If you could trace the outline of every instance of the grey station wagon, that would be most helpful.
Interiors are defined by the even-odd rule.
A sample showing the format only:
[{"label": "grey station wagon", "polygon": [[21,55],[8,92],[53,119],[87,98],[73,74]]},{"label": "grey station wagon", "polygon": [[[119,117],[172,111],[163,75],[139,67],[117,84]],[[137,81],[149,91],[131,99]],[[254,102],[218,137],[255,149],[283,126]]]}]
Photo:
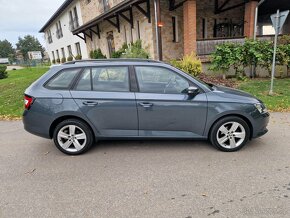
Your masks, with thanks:
[{"label": "grey station wagon", "polygon": [[105,60],[77,61],[53,67],[45,74],[31,85],[25,92],[25,110],[23,116],[24,127],[29,132],[42,137],[52,139],[59,150],[67,154],[80,154],[88,150],[97,140],[112,139],[207,139],[218,149],[229,152],[241,149],[249,140],[263,135],[268,131],[266,127],[269,120],[269,115],[263,103],[251,95],[241,91],[211,84],[207,84],[200,81],[166,63],[150,60],[126,59],[109,59]]}]

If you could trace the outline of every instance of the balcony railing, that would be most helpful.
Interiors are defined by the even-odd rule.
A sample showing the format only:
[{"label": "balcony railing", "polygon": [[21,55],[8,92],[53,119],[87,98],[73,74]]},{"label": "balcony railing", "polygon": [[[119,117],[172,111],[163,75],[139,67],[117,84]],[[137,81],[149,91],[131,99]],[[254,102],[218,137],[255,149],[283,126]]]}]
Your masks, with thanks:
[{"label": "balcony railing", "polygon": [[[229,42],[233,43],[237,43],[241,44],[245,42],[245,37],[239,37],[235,38],[219,38],[205,39],[197,40],[197,55],[201,55],[200,56],[204,55],[208,55],[214,52],[216,48],[216,46]],[[273,40],[273,37],[271,36],[258,36],[257,38],[261,40]]]}]

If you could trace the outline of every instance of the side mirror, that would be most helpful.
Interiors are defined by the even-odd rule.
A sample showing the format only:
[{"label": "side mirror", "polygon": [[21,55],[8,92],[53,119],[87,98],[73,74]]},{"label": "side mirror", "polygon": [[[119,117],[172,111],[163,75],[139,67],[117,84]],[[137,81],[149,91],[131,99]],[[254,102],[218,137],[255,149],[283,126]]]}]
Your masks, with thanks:
[{"label": "side mirror", "polygon": [[191,86],[187,88],[187,94],[191,96],[194,96],[198,94],[200,90],[199,89],[198,87]]}]

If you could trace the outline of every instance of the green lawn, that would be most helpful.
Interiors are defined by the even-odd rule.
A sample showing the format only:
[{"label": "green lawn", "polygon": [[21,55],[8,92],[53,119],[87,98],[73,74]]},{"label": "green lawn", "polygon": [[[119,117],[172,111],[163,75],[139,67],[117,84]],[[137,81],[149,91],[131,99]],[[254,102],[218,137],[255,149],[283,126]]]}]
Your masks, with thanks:
[{"label": "green lawn", "polygon": [[252,79],[254,80],[249,79],[249,81],[241,83],[239,87],[239,89],[243,90],[250,93],[254,95],[263,101],[266,105],[269,110],[274,111],[290,111],[290,78],[286,78],[288,79],[275,79],[274,82],[274,95],[272,96],[268,95],[270,86],[270,80],[268,79]]},{"label": "green lawn", "polygon": [[11,71],[8,72],[8,78],[0,80],[0,119],[13,118],[20,118],[23,112],[24,106],[23,94],[25,89],[33,82],[43,74],[50,68],[44,67],[34,68],[27,68],[19,70]]}]

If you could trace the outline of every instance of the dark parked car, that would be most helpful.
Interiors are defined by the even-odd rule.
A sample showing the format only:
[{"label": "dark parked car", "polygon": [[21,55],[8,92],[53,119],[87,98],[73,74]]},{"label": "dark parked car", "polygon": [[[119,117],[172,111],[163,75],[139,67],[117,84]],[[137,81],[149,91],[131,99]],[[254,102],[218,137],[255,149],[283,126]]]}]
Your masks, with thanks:
[{"label": "dark parked car", "polygon": [[96,140],[111,139],[193,139],[208,139],[217,148],[223,151],[236,151],[240,149],[251,139],[261,136],[267,132],[267,126],[269,119],[269,115],[263,103],[251,95],[241,91],[220,86],[206,84],[175,68],[162,62],[147,60],[97,60],[73,62],[53,67],[45,74],[30,86],[25,92],[25,110],[23,116],[24,127],[28,131],[39,136],[52,139],[59,150],[67,154],[79,154],[88,150]]}]

